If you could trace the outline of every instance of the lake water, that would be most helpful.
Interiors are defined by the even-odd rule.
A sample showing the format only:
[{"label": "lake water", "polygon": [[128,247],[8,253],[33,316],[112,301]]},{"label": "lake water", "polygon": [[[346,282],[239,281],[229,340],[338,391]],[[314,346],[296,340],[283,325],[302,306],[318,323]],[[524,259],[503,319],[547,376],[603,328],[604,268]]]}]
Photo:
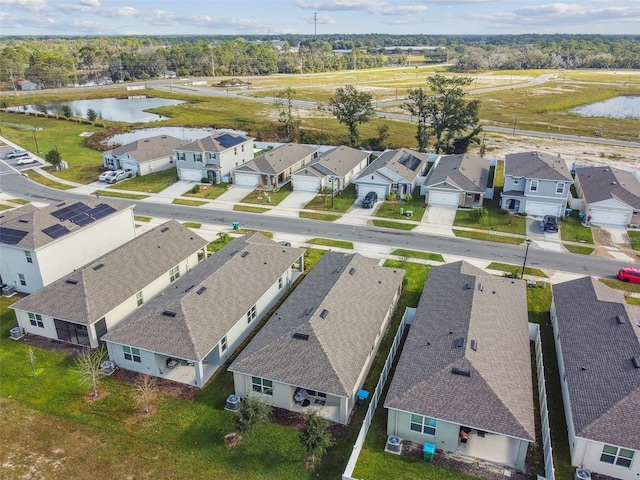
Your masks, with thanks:
[{"label": "lake water", "polygon": [[177,127],[157,127],[137,130],[122,134],[118,134],[108,138],[103,142],[109,145],[125,145],[134,141],[155,136],[166,135],[185,140],[192,141],[210,136],[210,135],[220,133],[230,133],[236,135],[246,135],[246,132],[228,129],[191,128]]},{"label": "lake water", "polygon": [[[75,117],[87,118],[87,110],[92,109],[97,113],[98,118],[110,121],[126,122],[131,123],[145,123],[158,121],[167,119],[167,117],[147,112],[145,110],[159,107],[172,106],[184,103],[183,101],[159,98],[132,98],[128,99],[106,98],[107,99],[85,100],[45,104],[48,112],[62,114],[62,107],[68,105],[72,110]],[[8,109],[15,111],[42,112],[41,105],[28,105],[19,107],[13,107]]]},{"label": "lake water", "polygon": [[620,96],[601,102],[591,104],[572,109],[571,112],[586,117],[602,117],[622,119],[640,119],[640,96]]}]

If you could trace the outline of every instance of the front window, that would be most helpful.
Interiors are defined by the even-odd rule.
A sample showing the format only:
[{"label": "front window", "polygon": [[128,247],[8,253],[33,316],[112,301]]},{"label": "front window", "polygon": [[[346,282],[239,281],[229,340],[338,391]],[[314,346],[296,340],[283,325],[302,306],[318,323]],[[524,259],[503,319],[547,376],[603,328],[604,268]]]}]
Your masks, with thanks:
[{"label": "front window", "polygon": [[24,251],[27,263],[33,263],[32,254],[30,251]]},{"label": "front window", "polygon": [[126,360],[138,363],[142,363],[141,362],[140,350],[137,348],[127,346],[123,346],[123,351],[124,357]]},{"label": "front window", "polygon": [[565,184],[561,182],[558,182],[556,186],[556,194],[564,194]]},{"label": "front window", "polygon": [[186,159],[186,157],[185,152],[177,152],[177,159],[180,161],[185,161]]},{"label": "front window", "polygon": [[194,161],[200,163],[202,163],[203,160],[202,155],[201,153],[198,153],[194,154]]},{"label": "front window", "polygon": [[136,294],[136,298],[137,306],[141,306],[144,302],[142,290]]},{"label": "front window", "polygon": [[221,341],[221,351],[224,352],[227,350],[228,346],[227,342],[227,338],[225,335]]},{"label": "front window", "polygon": [[19,273],[18,275],[20,284],[23,286],[25,286],[27,285],[26,280],[24,274]]},{"label": "front window", "polygon": [[278,288],[281,289],[283,288],[283,282],[284,284],[283,277],[280,277],[278,283]]},{"label": "front window", "polygon": [[170,277],[170,282],[174,282],[176,280],[180,277],[180,271],[179,266],[175,266],[175,267],[171,269],[169,273]]},{"label": "front window", "polygon": [[43,325],[42,317],[40,314],[28,313],[29,319],[31,325],[34,326],[41,328],[44,328],[44,323]]},{"label": "front window", "polygon": [[605,445],[602,452],[600,460],[602,462],[623,467],[630,468],[634,455],[634,451],[609,445]]},{"label": "front window", "polygon": [[437,420],[419,415],[411,414],[410,429],[414,431],[430,435],[435,435],[437,426]]},{"label": "front window", "polygon": [[531,192],[537,192],[538,190],[539,181],[537,180],[531,180],[530,189]]},{"label": "front window", "polygon": [[254,392],[256,392],[268,395],[273,395],[273,381],[264,379],[257,377],[252,377],[252,388]]},{"label": "front window", "polygon": [[257,315],[256,310],[256,305],[254,305],[247,313],[246,315],[247,319],[247,323],[251,323],[251,321],[255,319]]}]

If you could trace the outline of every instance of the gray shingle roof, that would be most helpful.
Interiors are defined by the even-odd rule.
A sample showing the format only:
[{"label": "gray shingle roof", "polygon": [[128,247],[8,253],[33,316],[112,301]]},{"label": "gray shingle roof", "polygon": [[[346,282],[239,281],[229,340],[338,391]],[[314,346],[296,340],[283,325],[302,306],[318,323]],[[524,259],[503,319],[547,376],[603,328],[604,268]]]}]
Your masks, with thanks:
[{"label": "gray shingle roof", "polygon": [[[327,152],[311,164],[315,168],[319,168],[320,171],[326,174],[332,173],[343,176],[346,175],[369,157],[370,152],[365,151],[342,145]],[[323,166],[327,170],[322,170]]]},{"label": "gray shingle roof", "polygon": [[[280,245],[259,233],[236,239],[205,261],[201,262],[166,289],[163,293],[141,307],[117,328],[105,335],[103,339],[187,360],[201,361],[229,331],[264,294],[303,255],[304,250]],[[175,317],[163,316],[164,311],[175,312]]]},{"label": "gray shingle roof", "polygon": [[[90,223],[85,226],[80,226],[69,220],[61,221],[51,213],[76,203],[81,203],[91,208],[95,208],[98,204],[107,204],[118,212],[127,209],[133,209],[133,205],[101,199],[100,200],[88,199],[81,201],[71,199],[57,204],[38,208],[31,204],[25,205],[15,209],[0,212],[0,227],[20,230],[28,233],[14,246],[21,248],[35,250],[57,240],[42,231],[59,223],[71,232],[90,228],[95,223]],[[111,218],[112,213],[103,218]],[[95,222],[101,222],[101,218]]]},{"label": "gray shingle roof", "polygon": [[[172,220],[149,231],[51,284],[15,303],[12,308],[46,315],[83,324],[91,324],[128,299],[192,254],[206,246],[207,241],[174,220]],[[69,279],[78,283],[68,283]]]},{"label": "gray shingle roof", "polygon": [[[255,138],[238,135],[234,135],[227,133],[218,133],[183,145],[177,149],[181,151],[198,152],[202,153],[207,152],[223,152],[239,145],[245,142],[251,141]],[[224,136],[225,137],[230,137],[240,142],[230,147],[226,147],[220,143],[217,139]]]},{"label": "gray shingle roof", "polygon": [[140,163],[142,163],[156,159],[172,155],[174,150],[188,142],[181,139],[166,135],[161,135],[147,138],[140,139],[107,152],[117,157],[127,154]]},{"label": "gray shingle roof", "polygon": [[635,209],[640,209],[640,182],[632,172],[608,167],[586,167],[576,169],[576,174],[578,178],[584,197],[588,203],[595,203],[613,198],[623,202]]},{"label": "gray shingle roof", "polygon": [[504,175],[532,179],[563,181],[572,181],[572,176],[568,169],[565,161],[561,157],[551,155],[543,152],[534,151],[505,155]]},{"label": "gray shingle roof", "polygon": [[282,173],[293,166],[304,158],[314,154],[318,149],[314,147],[298,144],[290,143],[278,147],[263,154],[244,164],[243,166],[257,172],[274,175]]},{"label": "gray shingle roof", "polygon": [[[431,268],[424,292],[421,297],[386,398],[385,407],[406,411],[482,430],[494,432],[530,441],[535,441],[534,413],[527,312],[526,287],[523,281],[491,276],[463,261]],[[452,373],[453,367],[469,371],[471,375],[465,376]],[[457,347],[455,341],[462,338],[463,346]],[[476,350],[470,344],[475,340]]]},{"label": "gray shingle roof", "polygon": [[[336,395],[347,397],[351,396],[383,321],[402,282],[404,271],[379,266],[377,260],[357,255],[328,252],[323,257],[233,363],[230,370]],[[308,340],[295,339],[292,335],[296,332],[309,335]],[[328,310],[324,319],[321,315],[323,310]]]},{"label": "gray shingle roof", "polygon": [[[576,435],[587,439],[636,450],[640,449],[640,368],[633,368],[632,357],[640,357],[640,309],[626,304],[623,294],[608,287],[593,277],[584,277],[579,279],[554,285],[553,290],[562,356],[566,374],[568,393]],[[621,317],[625,323],[618,323],[617,316]]]},{"label": "gray shingle roof", "polygon": [[365,169],[358,177],[359,180],[381,169],[386,168],[400,176],[407,181],[412,182],[423,172],[428,160],[428,154],[419,152],[404,148],[396,150],[388,150],[384,152]]},{"label": "gray shingle roof", "polygon": [[484,193],[486,189],[489,176],[490,166],[490,160],[469,154],[463,154],[461,155],[451,155],[441,157],[438,163],[434,168],[426,183],[426,187],[436,186],[442,183],[447,183],[458,188],[462,191]]}]

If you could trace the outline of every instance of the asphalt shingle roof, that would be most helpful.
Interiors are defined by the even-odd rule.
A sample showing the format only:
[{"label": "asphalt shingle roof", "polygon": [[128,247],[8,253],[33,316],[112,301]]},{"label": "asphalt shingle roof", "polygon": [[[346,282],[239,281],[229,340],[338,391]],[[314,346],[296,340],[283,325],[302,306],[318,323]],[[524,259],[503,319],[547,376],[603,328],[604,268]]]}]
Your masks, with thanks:
[{"label": "asphalt shingle roof", "polygon": [[140,139],[107,152],[117,157],[127,154],[133,158],[139,163],[147,162],[156,159],[169,156],[173,154],[174,150],[187,143],[186,140],[182,140],[168,135],[162,135]]},{"label": "asphalt shingle roof", "polygon": [[342,145],[329,151],[316,159],[309,167],[316,168],[322,175],[333,174],[344,176],[353,170],[357,166],[369,157],[369,152]]},{"label": "asphalt shingle roof", "polygon": [[206,246],[207,241],[173,219],[141,235],[92,262],[13,304],[12,308],[46,315],[83,324],[91,324],[101,318],[189,256]]},{"label": "asphalt shingle roof", "polygon": [[[354,254],[327,252],[232,364],[229,371],[254,375],[280,382],[345,397],[351,396],[395,295],[402,283],[404,271],[380,266],[377,260]],[[293,338],[295,332],[308,335],[308,340]],[[324,309],[328,314],[322,316]]]},{"label": "asphalt shingle roof", "polygon": [[289,143],[278,147],[263,154],[244,164],[245,169],[250,169],[257,172],[274,175],[279,174],[292,167],[303,159],[313,154],[319,150],[315,147],[293,143]]},{"label": "asphalt shingle roof", "polygon": [[632,172],[608,167],[587,167],[576,169],[576,174],[578,178],[584,197],[588,203],[594,203],[610,199],[615,199],[625,203],[635,209],[640,209],[640,182]]},{"label": "asphalt shingle roof", "polygon": [[[554,285],[553,291],[557,325],[566,375],[567,388],[576,435],[588,439],[640,451],[640,368],[634,368],[632,359],[640,356],[640,308],[628,305],[623,294],[608,287],[594,277],[584,277],[579,279]],[[618,317],[624,322],[619,324]]]},{"label": "asphalt shingle roof", "polygon": [[438,163],[434,168],[426,183],[426,187],[436,186],[442,183],[447,183],[458,188],[462,191],[484,193],[486,189],[488,181],[490,169],[490,160],[473,155],[465,154],[459,155],[451,155],[441,157]]},{"label": "asphalt shingle roof", "polygon": [[421,174],[428,160],[428,154],[419,152],[404,148],[396,150],[388,150],[384,152],[365,169],[357,178],[360,179],[385,168],[397,174],[407,181],[412,182]]},{"label": "asphalt shingle roof", "polygon": [[[105,335],[102,339],[187,360],[201,361],[230,330],[304,253],[302,249],[285,247],[257,233],[234,240],[206,260],[201,262],[176,281],[161,294],[142,306],[117,328]],[[175,316],[165,316],[164,311],[174,312]]]},{"label": "asphalt shingle roof", "polygon": [[572,181],[572,177],[567,167],[565,160],[558,156],[554,156],[543,152],[533,151],[505,155],[504,175],[531,179],[565,181]]},{"label": "asphalt shingle roof", "polygon": [[[491,276],[464,261],[431,268],[425,288],[420,300],[386,398],[385,407],[401,410],[482,430],[495,432],[530,441],[535,441],[535,432],[526,293],[525,283],[517,280]],[[469,370],[469,376],[452,373],[453,368]]]},{"label": "asphalt shingle roof", "polygon": [[[202,153],[207,152],[223,152],[233,148],[245,142],[254,141],[254,137],[249,137],[238,135],[234,135],[227,133],[220,133],[203,138],[183,145],[176,149],[181,151],[198,152]],[[232,143],[236,141],[239,142],[229,147],[224,146],[217,140],[223,136],[225,140],[230,136],[232,139]]]}]

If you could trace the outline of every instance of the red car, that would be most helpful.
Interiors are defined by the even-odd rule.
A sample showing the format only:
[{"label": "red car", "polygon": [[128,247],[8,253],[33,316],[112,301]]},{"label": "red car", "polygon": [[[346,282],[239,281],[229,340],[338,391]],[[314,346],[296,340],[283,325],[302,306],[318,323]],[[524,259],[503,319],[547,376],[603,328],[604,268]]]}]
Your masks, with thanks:
[{"label": "red car", "polygon": [[640,268],[625,267],[620,269],[617,274],[617,278],[622,281],[627,282],[636,283],[640,283]]}]

